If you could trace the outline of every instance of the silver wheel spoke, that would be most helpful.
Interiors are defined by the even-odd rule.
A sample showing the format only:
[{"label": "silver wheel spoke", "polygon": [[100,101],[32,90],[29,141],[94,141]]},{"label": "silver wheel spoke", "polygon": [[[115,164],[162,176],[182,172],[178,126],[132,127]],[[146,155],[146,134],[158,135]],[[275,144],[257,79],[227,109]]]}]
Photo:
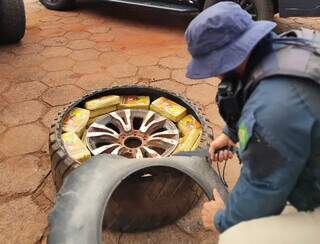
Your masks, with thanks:
[{"label": "silver wheel spoke", "polygon": [[121,147],[123,146],[117,143],[112,143],[114,144],[106,145],[102,146],[92,150],[93,151],[91,151],[93,155],[97,155],[102,153],[106,151],[111,148]]},{"label": "silver wheel spoke", "polygon": [[123,111],[126,119],[125,120],[117,113],[119,112],[113,112],[109,114],[112,116],[117,122],[118,120],[119,125],[121,125],[122,129],[126,132],[128,132],[132,130],[131,111],[128,109],[124,110]]},{"label": "silver wheel spoke", "polygon": [[137,148],[135,152],[135,158],[139,159],[144,158],[143,155],[143,154],[140,148]]},{"label": "silver wheel spoke", "polygon": [[150,121],[155,114],[153,111],[148,111],[148,112],[144,118],[142,123],[140,127],[140,131],[142,132],[146,132],[147,131],[147,127],[146,126],[149,121],[150,123]]},{"label": "silver wheel spoke", "polygon": [[161,156],[159,153],[154,150],[149,148],[145,146],[143,147],[142,147],[148,154],[149,156],[150,154],[151,158],[160,158]]},{"label": "silver wheel spoke", "polygon": [[177,144],[177,140],[166,138],[161,137],[158,137],[154,138],[149,138],[148,143],[149,141],[151,145],[153,141],[156,141],[161,143],[161,144],[165,143],[166,144],[176,145]]},{"label": "silver wheel spoke", "polygon": [[88,138],[94,137],[109,136],[114,138],[117,139],[119,138],[119,135],[114,135],[113,133],[103,132],[88,132],[87,135]]},{"label": "silver wheel spoke", "polygon": [[125,147],[121,145],[119,145],[119,146],[115,148],[115,149],[111,151],[111,154],[114,154],[119,155],[121,150],[125,149]]},{"label": "silver wheel spoke", "polygon": [[156,114],[152,111],[149,111],[145,117],[141,125],[139,130],[144,133],[147,133],[150,129],[151,128],[156,128],[154,127],[161,128],[165,124],[166,120],[164,117],[161,117],[157,119],[153,120],[152,119],[155,115]]},{"label": "silver wheel spoke", "polygon": [[177,136],[179,135],[179,131],[177,130],[165,130],[167,131],[159,132],[155,133],[151,135],[151,138],[156,138],[163,137],[161,138],[166,137]]},{"label": "silver wheel spoke", "polygon": [[91,128],[94,128],[99,129],[110,133],[109,134],[111,133],[113,136],[118,138],[119,137],[119,133],[118,133],[114,130],[110,128],[109,128],[104,125],[97,123],[93,123],[91,126]]}]

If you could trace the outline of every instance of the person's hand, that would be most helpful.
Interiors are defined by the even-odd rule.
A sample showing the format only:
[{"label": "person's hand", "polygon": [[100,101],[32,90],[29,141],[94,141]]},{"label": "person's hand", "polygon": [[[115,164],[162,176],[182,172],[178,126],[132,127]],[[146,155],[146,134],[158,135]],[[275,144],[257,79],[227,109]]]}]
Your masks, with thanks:
[{"label": "person's hand", "polygon": [[213,195],[215,200],[209,201],[204,203],[201,211],[201,215],[204,228],[208,230],[211,230],[217,233],[219,233],[214,224],[214,218],[216,214],[219,209],[223,209],[225,205],[220,195],[216,189],[213,189]]},{"label": "person's hand", "polygon": [[235,145],[233,141],[225,134],[223,133],[214,140],[211,144],[209,151],[210,156],[212,161],[219,161],[221,162],[225,160],[230,159],[233,157],[233,153],[232,152],[227,150],[223,150],[218,153],[215,153],[215,151],[221,148],[228,146],[233,146]]}]

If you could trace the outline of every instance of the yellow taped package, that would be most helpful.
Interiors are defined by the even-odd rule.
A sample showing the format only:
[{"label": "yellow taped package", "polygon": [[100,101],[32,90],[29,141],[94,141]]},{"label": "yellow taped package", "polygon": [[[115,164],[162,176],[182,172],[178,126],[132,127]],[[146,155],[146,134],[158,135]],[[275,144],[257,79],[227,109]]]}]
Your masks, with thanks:
[{"label": "yellow taped package", "polygon": [[80,162],[83,162],[91,158],[91,156],[90,152],[84,144],[76,134],[72,132],[68,132],[61,135],[62,140],[64,144],[64,146],[71,158]]},{"label": "yellow taped package", "polygon": [[199,146],[201,141],[202,133],[202,129],[200,129],[200,134],[197,140],[193,145],[191,149],[191,151],[192,151],[196,150]]},{"label": "yellow taped package", "polygon": [[108,96],[104,96],[99,98],[93,99],[89,101],[85,102],[85,108],[91,110],[95,110],[100,109],[117,105],[120,103],[120,96],[112,95]]},{"label": "yellow taped package", "polygon": [[177,122],[181,119],[186,116],[187,112],[187,109],[184,107],[176,103],[171,100],[164,97],[160,97],[151,103],[150,108],[150,109],[171,120],[175,122]]},{"label": "yellow taped package", "polygon": [[76,107],[77,108],[72,109],[68,115],[66,117],[63,124],[62,130],[65,132],[73,132],[79,136],[80,138],[85,128],[90,116],[90,111],[88,110]]},{"label": "yellow taped package", "polygon": [[178,125],[179,130],[181,131],[183,135],[185,135],[189,134],[192,129],[201,129],[201,125],[193,116],[189,114],[180,120],[177,125]]},{"label": "yellow taped package", "polygon": [[150,103],[150,97],[148,96],[136,96],[132,95],[130,96],[123,96],[122,95],[120,104],[118,105],[118,109],[124,109],[128,108],[137,109],[145,109],[145,110],[149,109]]},{"label": "yellow taped package", "polygon": [[81,140],[85,146],[87,145],[86,140],[86,138],[88,131],[89,130],[85,129],[82,136]]},{"label": "yellow taped package", "polygon": [[180,137],[182,138],[179,138],[179,141],[177,146],[174,152],[172,153],[174,154],[181,151],[180,149],[182,146],[184,141],[184,137]]},{"label": "yellow taped package", "polygon": [[194,150],[199,146],[201,138],[202,130],[200,129],[192,129],[189,134],[184,137],[183,138],[182,143],[179,141],[180,142],[174,152],[174,154],[179,152],[182,151],[190,151]]},{"label": "yellow taped package", "polygon": [[90,113],[90,119],[96,117],[107,114],[108,113],[116,110],[118,108],[115,106],[110,106],[112,107],[108,107],[95,110],[91,110]]}]

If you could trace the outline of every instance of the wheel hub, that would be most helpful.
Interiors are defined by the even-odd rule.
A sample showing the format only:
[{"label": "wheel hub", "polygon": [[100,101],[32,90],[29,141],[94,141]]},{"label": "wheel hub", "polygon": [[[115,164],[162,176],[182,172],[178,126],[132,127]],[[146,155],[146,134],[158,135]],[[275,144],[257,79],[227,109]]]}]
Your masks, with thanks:
[{"label": "wheel hub", "polygon": [[175,124],[169,120],[152,111],[133,109],[126,109],[110,113],[94,122],[88,129],[86,137],[86,144],[93,155],[97,155],[102,153],[115,154],[127,157],[128,158],[153,158],[169,156],[174,151],[178,144],[179,140],[179,132]]},{"label": "wheel hub", "polygon": [[144,140],[138,137],[129,137],[125,139],[124,144],[126,147],[131,148],[137,148],[141,146],[142,144],[142,140]]}]

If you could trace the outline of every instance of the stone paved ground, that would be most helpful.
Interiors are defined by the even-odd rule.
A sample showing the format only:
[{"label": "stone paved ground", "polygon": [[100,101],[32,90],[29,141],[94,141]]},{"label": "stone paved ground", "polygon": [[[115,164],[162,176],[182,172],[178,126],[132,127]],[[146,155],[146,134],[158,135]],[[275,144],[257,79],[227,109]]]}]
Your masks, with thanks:
[{"label": "stone paved ground", "polygon": [[[123,84],[144,84],[168,89],[181,94],[200,104],[211,120],[215,134],[219,134],[223,125],[213,101],[213,96],[216,91],[218,80],[214,79],[197,81],[184,78],[185,68],[189,58],[183,36],[183,31],[192,17],[158,11],[111,5],[104,6],[93,3],[81,3],[77,10],[69,12],[58,12],[48,11],[35,0],[26,0],[27,20],[27,29],[26,36],[20,44],[0,47],[0,221],[0,243],[42,243],[46,242],[47,224],[47,214],[53,203],[55,194],[50,172],[50,162],[48,156],[48,128],[59,110],[69,102],[93,89]],[[184,218],[173,225],[147,233],[137,234],[104,233],[104,243],[215,243],[217,238],[202,230],[198,206]],[[277,18],[281,31],[290,27],[305,26],[320,29],[320,18],[293,18],[284,20]],[[232,187],[237,178],[240,165],[234,161],[228,165],[227,179]]]}]

